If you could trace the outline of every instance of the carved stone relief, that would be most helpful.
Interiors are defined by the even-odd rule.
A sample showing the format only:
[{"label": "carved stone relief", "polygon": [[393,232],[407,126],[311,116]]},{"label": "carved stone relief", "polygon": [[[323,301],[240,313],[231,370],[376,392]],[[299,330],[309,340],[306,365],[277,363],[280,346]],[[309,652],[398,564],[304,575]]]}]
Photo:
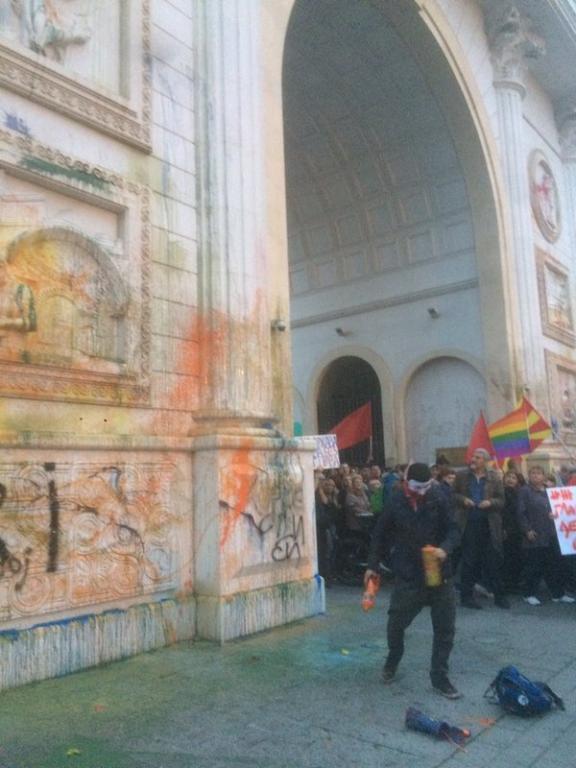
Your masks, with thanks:
[{"label": "carved stone relief", "polygon": [[536,32],[531,19],[520,11],[513,2],[503,2],[498,1],[488,14],[486,24],[495,76],[497,81],[509,81],[522,83],[525,71],[530,61],[539,58],[544,55],[546,48],[545,41]]},{"label": "carved stone relief", "polygon": [[[0,181],[0,395],[99,402],[148,402],[149,393],[148,380],[150,345],[150,214],[146,189],[104,170],[77,163],[30,140],[17,140],[0,130],[0,142],[6,134],[12,139],[0,162],[7,169]],[[61,220],[61,225],[46,226],[45,221]],[[78,230],[84,224],[90,234]],[[125,242],[126,232],[130,232],[130,242]],[[57,180],[57,191],[51,188]]]},{"label": "carved stone relief", "polygon": [[571,346],[575,346],[576,338],[570,292],[570,280],[568,270],[548,254],[537,249],[537,267],[540,307],[544,333],[548,336]]},{"label": "carved stone relief", "polygon": [[546,239],[552,243],[557,241],[561,232],[561,218],[559,194],[556,181],[549,162],[541,151],[536,150],[530,155],[529,168],[530,196],[533,213],[539,228]]},{"label": "carved stone relief", "polygon": [[551,416],[558,425],[561,435],[572,444],[576,443],[576,363],[547,351],[546,358],[551,404]]},{"label": "carved stone relief", "polygon": [[[147,151],[150,147],[151,89],[149,0],[108,0],[104,2],[89,0],[0,0],[0,85],[46,106]],[[125,53],[128,49],[131,54],[129,62]]]},{"label": "carved stone relief", "polygon": [[182,588],[184,560],[190,535],[182,511],[187,505],[179,498],[178,469],[173,463],[151,460],[143,463],[134,460],[112,463],[29,462],[0,465],[0,620],[7,620],[30,615],[39,615]]},{"label": "carved stone relief", "polygon": [[127,286],[106,252],[99,246],[81,234],[64,228],[48,228],[25,233],[8,245],[4,260],[0,260],[0,359],[47,365],[71,365],[80,369],[120,373],[129,360],[127,345],[129,294]]},{"label": "carved stone relief", "polygon": [[91,34],[91,25],[87,7],[83,7],[83,12],[71,9],[70,5],[78,5],[55,0],[10,0],[9,6],[15,19],[19,37],[19,41],[31,50],[42,55],[60,62],[64,59],[67,47],[71,45],[81,45],[89,39]]}]

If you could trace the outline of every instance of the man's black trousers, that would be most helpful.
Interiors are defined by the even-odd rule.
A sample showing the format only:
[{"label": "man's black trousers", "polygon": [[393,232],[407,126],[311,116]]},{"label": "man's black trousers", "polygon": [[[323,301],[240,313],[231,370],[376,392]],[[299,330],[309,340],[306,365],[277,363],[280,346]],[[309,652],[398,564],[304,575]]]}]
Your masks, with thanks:
[{"label": "man's black trousers", "polygon": [[564,593],[564,580],[562,572],[562,558],[559,548],[555,542],[546,547],[528,548],[525,553],[526,561],[524,576],[524,596],[536,596],[541,578],[545,580],[552,597],[558,600]]},{"label": "man's black trousers", "polygon": [[451,579],[438,587],[432,588],[421,587],[401,582],[395,584],[391,597],[387,630],[388,648],[388,656],[386,666],[395,669],[401,660],[404,650],[404,632],[424,607],[430,606],[433,631],[433,642],[430,673],[433,683],[443,679],[447,675],[449,657],[454,643],[456,606],[453,583]]},{"label": "man's black trousers", "polygon": [[465,601],[473,598],[473,592],[474,584],[484,577],[488,582],[487,586],[492,590],[496,598],[503,596],[504,592],[502,577],[502,557],[495,548],[492,542],[488,521],[485,517],[478,519],[469,519],[465,528],[462,541],[461,570],[460,582],[461,586],[461,599]]}]

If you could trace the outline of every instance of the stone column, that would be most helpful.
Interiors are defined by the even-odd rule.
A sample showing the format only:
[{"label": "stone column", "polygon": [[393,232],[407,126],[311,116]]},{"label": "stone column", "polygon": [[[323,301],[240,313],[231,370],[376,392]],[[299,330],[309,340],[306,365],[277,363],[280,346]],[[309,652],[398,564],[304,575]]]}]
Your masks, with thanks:
[{"label": "stone column", "polygon": [[201,366],[201,418],[211,422],[208,431],[227,431],[262,426],[271,422],[271,359],[270,344],[271,324],[268,311],[266,285],[267,267],[263,233],[264,209],[263,117],[262,110],[262,72],[259,30],[259,4],[257,0],[197,0],[196,27],[196,104],[199,247],[199,331]]},{"label": "stone column", "polygon": [[[570,250],[572,254],[576,248],[576,103],[569,106],[565,105],[559,111],[558,116],[559,136],[564,166],[564,181],[566,212],[564,219],[566,223],[570,245]],[[572,281],[575,280],[571,270]]]},{"label": "stone column", "polygon": [[532,32],[530,23],[512,3],[507,5],[488,19],[487,29],[490,42],[497,102],[501,161],[507,186],[512,240],[511,244],[513,273],[510,282],[517,297],[522,337],[515,340],[519,353],[519,361],[523,368],[520,372],[519,388],[537,400],[541,398],[540,391],[544,385],[544,363],[542,347],[542,337],[528,176],[528,158],[525,148],[523,118],[523,101],[525,94],[524,76],[529,60],[544,54],[544,42]]},{"label": "stone column", "polygon": [[283,333],[281,318],[271,318],[268,305],[265,203],[263,84],[264,37],[261,32],[262,0],[196,0],[195,39],[197,49],[196,88],[199,248],[199,334],[201,365],[201,412],[193,414],[199,430],[194,445],[194,589],[197,605],[198,636],[222,641],[317,613],[324,608],[323,580],[317,577],[312,458],[313,443],[305,447],[282,437],[273,430],[271,333]]}]

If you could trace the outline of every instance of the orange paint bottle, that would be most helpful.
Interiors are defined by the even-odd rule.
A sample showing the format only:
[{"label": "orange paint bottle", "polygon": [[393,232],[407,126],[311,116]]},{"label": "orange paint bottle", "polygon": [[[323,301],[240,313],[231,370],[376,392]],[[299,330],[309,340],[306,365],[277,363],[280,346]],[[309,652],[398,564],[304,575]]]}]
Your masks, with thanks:
[{"label": "orange paint bottle", "polygon": [[439,587],[442,583],[442,578],[440,562],[437,556],[435,547],[429,545],[422,548],[422,554],[426,587]]},{"label": "orange paint bottle", "polygon": [[380,576],[374,575],[368,579],[362,599],[362,609],[367,612],[375,607],[375,597],[380,587]]}]

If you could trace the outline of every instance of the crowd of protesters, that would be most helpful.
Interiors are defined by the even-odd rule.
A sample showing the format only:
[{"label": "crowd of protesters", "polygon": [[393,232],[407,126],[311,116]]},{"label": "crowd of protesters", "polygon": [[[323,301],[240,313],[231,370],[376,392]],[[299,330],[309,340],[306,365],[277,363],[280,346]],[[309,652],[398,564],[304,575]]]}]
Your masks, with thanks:
[{"label": "crowd of protesters", "polygon": [[[462,606],[476,610],[482,609],[481,597],[493,597],[495,606],[505,609],[511,607],[507,595],[520,594],[530,606],[540,606],[543,596],[541,585],[545,584],[552,600],[563,603],[573,603],[576,592],[576,558],[561,556],[546,490],[549,486],[576,485],[576,468],[562,467],[557,474],[547,473],[541,466],[531,466],[526,477],[509,461],[507,471],[490,468],[489,456],[484,450],[477,450],[468,467],[457,470],[441,460],[430,467],[431,483],[447,501],[460,531],[460,543],[451,555],[451,565]],[[344,464],[337,469],[315,472],[317,534],[319,571],[328,586],[341,578],[347,545],[351,542],[364,540],[368,551],[371,534],[393,492],[406,487],[406,464],[383,468],[374,463],[364,467],[354,467]]]}]

